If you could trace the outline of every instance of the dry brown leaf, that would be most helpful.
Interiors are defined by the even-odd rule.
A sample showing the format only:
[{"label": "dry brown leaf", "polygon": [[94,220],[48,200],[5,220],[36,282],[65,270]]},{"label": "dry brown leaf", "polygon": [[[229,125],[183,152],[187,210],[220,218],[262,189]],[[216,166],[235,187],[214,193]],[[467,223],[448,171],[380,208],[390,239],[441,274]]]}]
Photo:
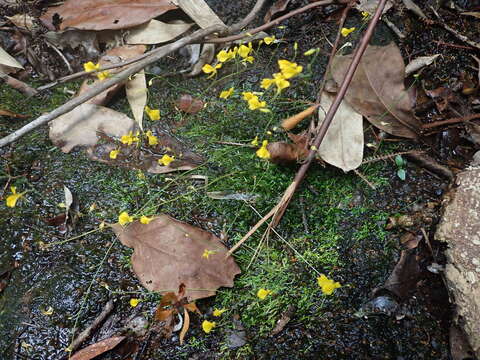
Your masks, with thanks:
[{"label": "dry brown leaf", "polygon": [[267,145],[267,149],[270,154],[269,160],[273,163],[281,165],[286,165],[299,162],[307,157],[308,153],[309,136],[305,131],[297,135],[290,133],[288,134],[289,138],[293,141],[293,143],[281,142],[277,142],[271,143]]},{"label": "dry brown leaf", "polygon": [[[362,115],[356,112],[346,101],[342,101],[322,142],[319,149],[319,156],[326,162],[341,169],[346,172],[355,169],[361,165],[363,158],[364,139]],[[334,95],[324,92],[321,98],[321,106],[319,109],[319,124],[323,122],[324,118],[334,99]]]},{"label": "dry brown leaf", "polygon": [[16,26],[25,30],[32,31],[37,26],[34,22],[34,18],[30,15],[26,14],[15,14],[17,15],[9,16],[4,16],[8,19]]},{"label": "dry brown leaf", "polygon": [[[101,67],[112,65],[138,56],[144,53],[147,47],[143,45],[127,45],[125,46],[117,47],[109,50],[100,58],[99,63]],[[124,81],[114,85],[91,99],[87,102],[98,105],[106,105],[112,98],[124,85],[127,81]],[[90,75],[95,78],[95,80],[87,79],[83,82],[78,92],[77,96],[89,91],[94,86],[102,81],[97,78],[95,74]],[[126,67],[121,67],[108,70],[108,71],[112,76],[117,73],[124,70]]]},{"label": "dry brown leaf", "polygon": [[[397,136],[416,139],[420,131],[420,121],[415,118],[412,111],[413,102],[411,93],[405,89],[404,80],[405,66],[399,50],[396,44],[392,43],[384,47],[372,46],[367,47],[346,94],[345,99],[355,110],[367,118],[372,124],[388,133]],[[340,85],[343,80],[353,55],[341,56],[335,56],[332,66],[333,79]]]},{"label": "dry brown leaf", "polygon": [[195,114],[202,110],[204,106],[204,102],[202,100],[195,98],[192,96],[188,94],[183,94],[176,102],[176,107],[180,110],[187,113],[191,114]]},{"label": "dry brown leaf", "polygon": [[64,30],[68,28],[73,28],[81,30],[94,30],[123,29],[133,27],[145,23],[154,18],[170,10],[178,8],[168,0],[68,0],[60,6],[50,8],[40,19],[50,30],[55,30],[53,17],[56,14],[62,18],[60,25],[60,30]]},{"label": "dry brown leaf", "polygon": [[438,57],[442,54],[434,54],[436,55],[428,56],[424,56],[418,57],[409,62],[405,68],[405,77],[406,77],[420,69],[433,63],[437,57]]},{"label": "dry brown leaf", "polygon": [[285,11],[290,1],[291,0],[277,0],[268,10],[264,18],[264,22],[266,23],[270,21],[275,14]]},{"label": "dry brown leaf", "polygon": [[[181,283],[186,285],[185,295],[189,301],[215,295],[216,290],[221,286],[232,287],[235,275],[239,274],[240,270],[232,257],[226,257],[227,249],[215,235],[199,228],[176,220],[167,215],[159,215],[148,224],[141,224],[138,220],[126,227],[116,224],[111,227],[124,245],[134,249],[132,260],[133,270],[142,283],[148,290],[163,293],[178,289]],[[206,250],[211,252],[208,258],[202,256]]]},{"label": "dry brown leaf", "polygon": [[150,22],[131,29],[126,37],[126,44],[156,44],[166,42],[171,40],[182,34],[192,27],[193,23],[166,23],[156,20],[151,20]]},{"label": "dry brown leaf", "polygon": [[84,103],[73,110],[60,116],[51,122],[49,136],[53,143],[66,153],[70,152],[75,146],[93,146],[98,142],[99,138],[98,132],[108,136],[118,138],[132,131],[134,127],[134,121],[124,114],[108,108],[88,103]]},{"label": "dry brown leaf", "polygon": [[283,120],[281,124],[282,128],[288,131],[292,129],[305,118],[311,115],[315,112],[319,105],[315,104],[304,110],[288,118]]},{"label": "dry brown leaf", "polygon": [[190,324],[190,318],[188,312],[186,308],[184,308],[184,315],[183,326],[179,335],[179,339],[180,345],[182,345],[184,340],[184,338],[189,328]]},{"label": "dry brown leaf", "polygon": [[145,106],[147,102],[147,87],[144,69],[139,72],[131,77],[130,77],[125,86],[126,93],[127,99],[130,105],[132,112],[133,116],[139,127],[142,132],[143,130],[143,117]]},{"label": "dry brown leaf", "polygon": [[23,66],[14,58],[10,55],[0,46],[0,71],[1,71],[8,74],[10,72],[14,70],[10,68],[16,68],[23,69]]},{"label": "dry brown leaf", "polygon": [[89,360],[94,358],[114,348],[127,337],[123,336],[115,336],[103,340],[89,346],[77,352],[68,359],[73,360]]}]

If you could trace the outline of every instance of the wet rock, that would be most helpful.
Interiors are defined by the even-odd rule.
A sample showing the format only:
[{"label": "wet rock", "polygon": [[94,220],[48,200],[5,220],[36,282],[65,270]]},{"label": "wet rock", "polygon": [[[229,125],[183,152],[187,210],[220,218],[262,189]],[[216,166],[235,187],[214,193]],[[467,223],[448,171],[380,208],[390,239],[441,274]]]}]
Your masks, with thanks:
[{"label": "wet rock", "polygon": [[378,296],[364,304],[355,314],[355,316],[359,317],[375,315],[385,315],[390,316],[397,312],[399,305],[396,300],[389,296]]},{"label": "wet rock", "polygon": [[480,167],[469,169],[457,175],[455,188],[446,195],[444,201],[445,206],[443,217],[435,235],[436,240],[448,242],[449,248],[446,252],[447,262],[445,273],[449,290],[453,296],[457,307],[458,323],[462,324],[476,355],[480,357],[480,223],[479,219],[480,207]]}]

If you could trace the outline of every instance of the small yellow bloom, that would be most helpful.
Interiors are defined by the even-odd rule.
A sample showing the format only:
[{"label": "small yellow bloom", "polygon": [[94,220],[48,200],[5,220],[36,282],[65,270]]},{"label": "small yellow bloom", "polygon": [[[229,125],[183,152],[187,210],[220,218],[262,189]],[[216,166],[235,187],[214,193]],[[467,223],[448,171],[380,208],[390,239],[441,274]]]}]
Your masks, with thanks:
[{"label": "small yellow bloom", "polygon": [[133,221],[135,219],[131,216],[129,216],[127,212],[123,212],[119,215],[118,220],[119,224],[123,226]]},{"label": "small yellow bloom", "polygon": [[228,52],[225,50],[221,50],[216,56],[217,60],[222,63],[225,62],[226,62],[234,58],[235,55],[233,51],[229,50]]},{"label": "small yellow bloom", "polygon": [[232,86],[230,89],[222,91],[219,96],[221,98],[226,99],[231,96],[234,92],[234,88]]},{"label": "small yellow bloom", "polygon": [[317,278],[318,284],[321,288],[322,292],[326,295],[330,295],[333,294],[334,290],[341,287],[341,285],[339,282],[335,282],[331,279],[328,279],[325,275],[321,274],[320,277]]},{"label": "small yellow bloom", "polygon": [[269,290],[266,290],[268,289],[260,288],[257,293],[257,297],[263,300],[273,291]]},{"label": "small yellow bloom", "polygon": [[361,14],[364,20],[370,17],[370,13],[366,11],[362,11]]},{"label": "small yellow bloom", "polygon": [[18,193],[16,192],[16,188],[15,186],[11,186],[10,189],[12,193],[11,195],[7,196],[6,200],[6,204],[7,206],[12,208],[16,206],[17,201],[22,197],[24,193]]},{"label": "small yellow bloom", "polygon": [[356,28],[354,27],[350,28],[342,28],[341,30],[341,34],[343,37],[347,37],[351,32],[355,31]]},{"label": "small yellow bloom", "polygon": [[274,79],[268,78],[264,78],[261,82],[261,88],[267,89],[274,83]]},{"label": "small yellow bloom", "polygon": [[286,78],[283,73],[275,73],[276,74],[273,74],[274,78],[273,80],[277,88],[277,93],[279,93],[285,88],[289,87],[290,85],[290,83]]},{"label": "small yellow bloom", "polygon": [[254,59],[254,57],[252,56],[248,56],[241,61],[244,63],[246,62],[253,63]]},{"label": "small yellow bloom", "polygon": [[160,111],[157,109],[152,109],[147,106],[145,106],[145,111],[149,117],[151,119],[149,120],[155,121],[160,119]]},{"label": "small yellow bloom", "polygon": [[146,132],[146,137],[147,135],[149,145],[151,146],[158,145],[158,139],[157,137],[153,135],[152,130],[151,132],[150,130]]},{"label": "small yellow bloom", "polygon": [[242,92],[243,98],[243,99],[247,101],[251,99],[256,96],[251,92]]},{"label": "small yellow bloom", "polygon": [[111,150],[109,154],[109,157],[112,159],[117,159],[117,157],[120,152],[121,151],[117,149],[115,150]]},{"label": "small yellow bloom", "polygon": [[89,61],[89,62],[83,64],[84,70],[84,71],[89,72],[95,71],[100,69],[100,65],[99,63],[95,64],[93,62]]},{"label": "small yellow bloom", "polygon": [[269,159],[270,158],[270,154],[267,148],[268,142],[268,140],[263,140],[262,145],[256,152],[256,155],[261,158],[265,159]]},{"label": "small yellow bloom", "polygon": [[281,71],[281,73],[284,77],[286,79],[292,78],[302,72],[303,68],[303,67],[291,62],[287,60],[278,60],[278,64]]},{"label": "small yellow bloom", "polygon": [[135,298],[131,298],[129,302],[129,303],[131,307],[135,307],[142,301],[139,299]]},{"label": "small yellow bloom", "polygon": [[202,328],[205,333],[210,333],[212,329],[216,326],[216,323],[214,322],[212,322],[205,320],[202,323]]},{"label": "small yellow bloom", "polygon": [[249,109],[252,110],[254,110],[261,109],[266,107],[266,101],[260,101],[257,96],[255,96],[248,100]]},{"label": "small yellow bloom", "polygon": [[222,63],[218,63],[214,68],[212,65],[206,64],[202,67],[202,71],[207,74],[211,74],[208,78],[212,77],[217,74],[217,70],[221,68],[222,67]]},{"label": "small yellow bloom", "polygon": [[226,310],[227,309],[214,309],[213,314],[214,317],[218,317],[222,315]]},{"label": "small yellow bloom", "polygon": [[272,37],[267,37],[263,38],[263,40],[265,43],[265,44],[269,45],[273,43],[274,41],[275,43],[275,36],[270,36]]},{"label": "small yellow bloom", "polygon": [[304,54],[304,56],[308,56],[312,55],[318,51],[318,48],[314,48],[307,50]]},{"label": "small yellow bloom", "polygon": [[174,158],[172,155],[172,157],[166,154],[164,155],[163,155],[161,159],[158,160],[159,164],[163,165],[164,166],[168,166],[173,160],[174,162]]},{"label": "small yellow bloom", "polygon": [[243,45],[243,44],[239,47],[238,52],[238,53],[243,59],[247,58],[252,50],[252,46],[250,42],[249,45],[250,46]]},{"label": "small yellow bloom", "polygon": [[258,136],[257,136],[251,141],[251,145],[255,146],[255,147],[259,145],[258,140]]},{"label": "small yellow bloom", "polygon": [[138,142],[139,140],[138,136],[134,135],[133,134],[131,130],[127,135],[123,135],[121,138],[121,142],[124,144],[131,145],[135,142]]},{"label": "small yellow bloom", "polygon": [[109,77],[110,77],[110,75],[109,71],[101,71],[103,72],[99,72],[96,74],[98,79],[101,80],[103,80]]},{"label": "small yellow bloom", "polygon": [[153,219],[153,217],[148,217],[144,215],[142,215],[140,219],[140,222],[143,224],[149,224]]},{"label": "small yellow bloom", "polygon": [[209,259],[209,256],[214,254],[218,251],[214,250],[211,250],[205,249],[202,255],[203,258]]}]

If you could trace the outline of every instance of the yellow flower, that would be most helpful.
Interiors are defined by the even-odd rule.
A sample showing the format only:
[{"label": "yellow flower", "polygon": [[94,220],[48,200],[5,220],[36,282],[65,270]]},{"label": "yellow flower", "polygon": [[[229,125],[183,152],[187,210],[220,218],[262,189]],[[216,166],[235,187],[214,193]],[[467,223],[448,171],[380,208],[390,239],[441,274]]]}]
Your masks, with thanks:
[{"label": "yellow flower", "polygon": [[255,146],[255,147],[259,145],[258,140],[258,136],[257,136],[251,141],[251,145]]},{"label": "yellow flower", "polygon": [[147,131],[146,135],[148,139],[148,142],[150,146],[158,145],[158,139],[157,137],[153,135],[152,131],[148,130],[150,131]]},{"label": "yellow flower", "polygon": [[209,256],[214,254],[218,251],[214,250],[211,250],[205,249],[202,255],[203,258],[209,259]]},{"label": "yellow flower", "polygon": [[109,157],[112,159],[116,159],[118,155],[120,152],[121,151],[117,149],[115,150],[111,150],[109,154]]},{"label": "yellow flower", "polygon": [[129,302],[130,306],[132,307],[136,307],[138,305],[141,300],[136,298],[131,298]]},{"label": "yellow flower", "polygon": [[149,120],[155,121],[160,119],[160,113],[158,109],[152,109],[147,106],[145,106],[145,111],[149,117],[151,119]]},{"label": "yellow flower", "polygon": [[164,155],[163,155],[161,159],[158,160],[159,164],[163,165],[164,166],[168,166],[173,160],[174,162],[174,158],[172,155],[172,157],[166,154]]},{"label": "yellow flower", "polygon": [[273,80],[275,84],[277,87],[277,93],[280,93],[283,89],[288,87],[290,86],[290,82],[287,80],[283,74],[284,73],[276,73],[274,74],[273,75],[274,79]]},{"label": "yellow flower", "polygon": [[274,83],[274,79],[268,78],[264,78],[261,82],[261,88],[267,89]]},{"label": "yellow flower", "polygon": [[213,314],[214,317],[218,317],[222,315],[226,310],[227,309],[214,309]]},{"label": "yellow flower", "polygon": [[140,219],[140,222],[143,224],[149,224],[153,219],[153,217],[150,217],[150,218],[144,215],[142,215]]},{"label": "yellow flower", "polygon": [[247,58],[252,50],[252,44],[250,41],[249,46],[241,45],[238,50],[238,54],[243,58]]},{"label": "yellow flower", "polygon": [[304,54],[304,56],[308,56],[312,55],[318,51],[318,48],[314,48],[307,50]]},{"label": "yellow flower", "polygon": [[234,58],[235,57],[235,53],[233,51],[229,50],[228,52],[225,50],[221,50],[216,56],[217,60],[222,63],[225,62],[226,62]]},{"label": "yellow flower", "polygon": [[268,289],[260,288],[257,293],[257,297],[263,300],[273,291],[269,290],[266,290]]},{"label": "yellow flower", "polygon": [[249,109],[252,110],[254,110],[261,109],[266,107],[266,101],[260,101],[257,96],[255,96],[248,100]]},{"label": "yellow flower", "polygon": [[95,64],[93,62],[89,61],[89,62],[83,64],[84,70],[84,71],[89,72],[95,71],[100,69],[100,65],[99,63]]},{"label": "yellow flower", "polygon": [[212,322],[205,320],[202,323],[202,328],[205,333],[210,333],[212,329],[216,326],[216,323],[214,322]]},{"label": "yellow flower", "polygon": [[261,158],[265,159],[269,159],[270,158],[270,154],[267,148],[268,142],[268,140],[263,140],[262,145],[256,152],[256,155]]},{"label": "yellow flower", "polygon": [[287,60],[278,60],[278,64],[282,74],[286,80],[287,79],[291,78],[302,72],[303,68],[303,67],[291,62]]},{"label": "yellow flower", "polygon": [[341,285],[339,282],[335,282],[331,279],[328,279],[325,275],[321,274],[320,277],[317,278],[318,284],[321,288],[323,294],[327,295],[331,295],[334,291],[336,289],[341,287]]},{"label": "yellow flower", "polygon": [[263,40],[265,43],[265,44],[269,45],[273,43],[274,41],[275,43],[275,36],[270,36],[272,37],[267,37],[263,38]]},{"label": "yellow flower", "polygon": [[211,74],[208,78],[212,77],[217,74],[217,69],[219,69],[222,67],[222,63],[216,64],[214,68],[212,65],[206,64],[202,67],[202,71],[207,74]]},{"label": "yellow flower", "polygon": [[14,186],[12,186],[10,187],[12,194],[7,197],[6,200],[6,205],[9,207],[15,207],[18,200],[22,197],[25,192],[21,193],[17,193],[16,191],[16,187]]},{"label": "yellow flower", "polygon": [[109,77],[110,77],[110,75],[109,71],[101,71],[103,72],[99,72],[96,74],[98,79],[101,80],[103,80]]},{"label": "yellow flower", "polygon": [[124,144],[131,145],[134,143],[132,142],[138,142],[139,140],[138,136],[135,136],[139,134],[138,133],[135,135],[134,136],[131,130],[127,135],[123,135],[121,138],[121,142]]},{"label": "yellow flower", "polygon": [[123,226],[133,221],[134,219],[133,217],[129,216],[127,212],[123,212],[119,215],[118,220],[119,224]]},{"label": "yellow flower", "polygon": [[252,56],[248,56],[242,60],[243,64],[245,62],[253,63],[254,59],[254,57]]},{"label": "yellow flower", "polygon": [[364,20],[368,19],[370,17],[370,13],[366,11],[362,11],[361,14]]},{"label": "yellow flower", "polygon": [[219,97],[225,99],[226,99],[231,96],[234,92],[234,88],[232,86],[229,90],[225,90],[220,93]]},{"label": "yellow flower", "polygon": [[243,99],[247,101],[251,99],[256,96],[251,92],[242,92],[243,98]]},{"label": "yellow flower", "polygon": [[350,28],[342,28],[341,30],[341,34],[343,37],[347,37],[351,32],[355,31],[356,28],[354,27]]}]

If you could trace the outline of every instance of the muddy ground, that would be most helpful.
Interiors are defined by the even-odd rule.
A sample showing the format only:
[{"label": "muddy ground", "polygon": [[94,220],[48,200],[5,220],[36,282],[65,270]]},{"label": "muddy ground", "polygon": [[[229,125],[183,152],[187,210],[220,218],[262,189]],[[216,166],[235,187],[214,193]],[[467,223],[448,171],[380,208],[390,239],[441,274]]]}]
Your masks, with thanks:
[{"label": "muddy ground", "polygon": [[[294,175],[297,167],[283,167],[259,162],[250,149],[220,145],[218,141],[246,141],[263,134],[287,114],[293,114],[314,97],[331,49],[326,40],[336,38],[338,7],[315,10],[284,22],[285,28],[270,31],[283,41],[274,48],[259,48],[252,70],[210,85],[204,76],[192,80],[177,76],[162,79],[150,89],[149,102],[161,108],[166,127],[192,149],[207,159],[205,165],[191,173],[207,176],[213,184],[205,188],[202,183],[177,174],[137,176],[137,172],[90,161],[81,150],[65,154],[51,144],[45,128],[38,129],[0,151],[0,185],[14,185],[27,191],[26,199],[13,209],[0,206],[0,272],[6,285],[0,295],[0,359],[63,359],[73,336],[86,327],[112,298],[116,307],[107,321],[83,344],[91,344],[115,333],[131,334],[126,343],[100,359],[295,359],[450,359],[448,337],[453,312],[440,276],[426,270],[434,258],[422,247],[421,275],[398,312],[356,316],[360,307],[374,297],[373,291],[384,283],[400,257],[400,239],[406,229],[386,229],[390,217],[407,214],[419,220],[409,230],[418,235],[423,227],[434,250],[435,259],[442,261],[442,247],[432,239],[440,214],[440,201],[450,181],[408,161],[406,181],[399,180],[396,166],[392,158],[362,166],[360,170],[377,189],[373,190],[359,176],[316,164],[311,170],[277,230],[289,244],[274,236],[249,268],[260,234],[236,254],[242,272],[232,289],[221,289],[216,297],[197,301],[203,316],[194,315],[185,343],[179,346],[178,333],[164,339],[156,327],[149,326],[146,335],[136,335],[124,328],[135,316],[150,324],[160,297],[143,289],[130,268],[131,250],[121,245],[110,230],[98,231],[100,221],[115,222],[120,211],[137,209],[153,196],[157,196],[156,210],[224,236],[227,246],[232,246],[259,219],[249,206],[241,202],[209,199],[204,192],[218,190],[256,193],[260,196],[254,206],[263,215],[273,206]],[[443,56],[422,73],[422,85],[429,89],[447,85],[465,75],[476,76],[469,50],[439,26],[427,26],[404,9],[388,12],[389,19],[405,32],[406,40],[400,41],[383,22],[379,24],[372,42],[377,44],[398,43],[406,63],[414,57],[439,53]],[[245,109],[240,99],[227,104],[217,101],[219,91],[230,86],[248,89],[276,68],[275,59],[294,57],[293,42],[298,41],[299,54],[315,46],[322,49],[309,78],[290,90],[278,101],[270,118],[262,118]],[[378,153],[366,148],[366,157],[420,148],[456,171],[466,164],[473,149],[461,136],[462,128],[454,128],[433,134],[419,143],[404,141],[378,141],[376,131],[366,123],[367,141],[378,142]],[[46,92],[43,97],[27,99],[2,83],[0,87],[1,105],[34,118],[68,100],[66,89],[77,90],[79,81]],[[63,185],[77,194],[81,216],[75,228],[67,236],[45,222],[63,211],[57,205],[63,201]],[[226,23],[231,24],[247,13],[254,1],[234,2],[207,1]],[[175,110],[171,102],[185,91],[211,103],[197,115],[184,115]],[[331,297],[322,296],[316,284],[316,275],[302,258],[317,270],[330,274],[344,285]],[[454,21],[457,30],[469,36],[479,35],[470,18],[458,20],[454,12],[444,11],[445,21]],[[211,319],[212,308],[228,308],[217,329],[206,336],[201,329],[202,319]],[[271,330],[290,304],[297,309],[283,330],[271,336]],[[4,136],[29,121],[1,118],[0,135]],[[163,69],[173,69],[184,60],[178,53],[156,65]],[[275,296],[263,303],[254,296],[259,287],[276,289]],[[110,107],[129,113],[127,101],[120,94]],[[419,114],[425,123],[438,117],[434,105]],[[352,11],[345,26],[362,26],[361,15]],[[134,309],[128,303],[132,297],[143,299]],[[231,342],[232,333],[244,339],[238,345]],[[291,1],[290,10],[307,2]],[[234,328],[240,323],[245,332]],[[469,95],[461,98],[468,105]]]}]

